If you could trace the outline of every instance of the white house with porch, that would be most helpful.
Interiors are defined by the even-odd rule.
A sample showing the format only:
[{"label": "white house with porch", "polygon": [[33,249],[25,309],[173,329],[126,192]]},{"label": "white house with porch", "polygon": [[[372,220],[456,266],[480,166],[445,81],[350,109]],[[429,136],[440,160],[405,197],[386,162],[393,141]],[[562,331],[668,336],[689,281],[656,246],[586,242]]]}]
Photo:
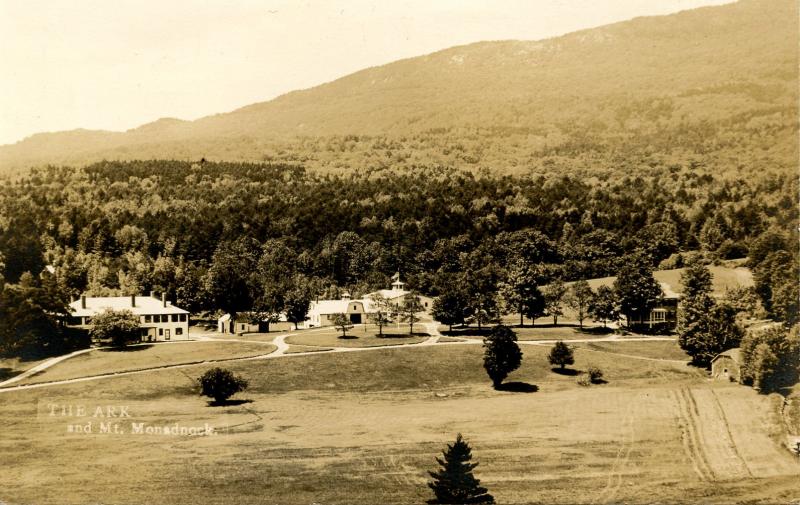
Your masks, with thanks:
[{"label": "white house with porch", "polygon": [[158,299],[152,292],[150,296],[91,297],[84,295],[69,304],[70,314],[68,321],[69,326],[87,329],[91,328],[92,318],[108,310],[119,311],[128,310],[139,318],[141,337],[143,341],[189,340],[189,312],[173,305],[167,300],[164,294]]}]

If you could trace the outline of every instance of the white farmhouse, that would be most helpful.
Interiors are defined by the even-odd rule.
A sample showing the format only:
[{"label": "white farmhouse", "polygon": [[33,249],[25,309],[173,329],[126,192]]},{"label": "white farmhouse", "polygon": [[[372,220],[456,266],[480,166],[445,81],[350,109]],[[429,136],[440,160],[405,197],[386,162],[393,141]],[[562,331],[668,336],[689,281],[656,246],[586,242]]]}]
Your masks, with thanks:
[{"label": "white farmhouse", "polygon": [[163,293],[160,299],[152,295],[148,296],[88,297],[84,295],[69,304],[71,313],[68,324],[72,326],[89,329],[93,317],[108,310],[120,311],[128,310],[139,317],[140,323],[141,339],[147,341],[188,340],[189,312],[173,305],[167,301]]}]

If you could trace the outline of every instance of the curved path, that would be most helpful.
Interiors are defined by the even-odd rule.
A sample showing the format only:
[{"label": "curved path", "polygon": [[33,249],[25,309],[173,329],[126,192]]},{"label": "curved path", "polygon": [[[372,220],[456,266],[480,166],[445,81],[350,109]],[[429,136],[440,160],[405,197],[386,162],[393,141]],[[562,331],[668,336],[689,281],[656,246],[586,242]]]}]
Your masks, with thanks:
[{"label": "curved path", "polygon": [[[482,339],[474,338],[463,338],[459,341],[439,342],[440,333],[436,323],[424,323],[431,337],[421,342],[412,344],[395,344],[382,346],[360,347],[323,347],[309,351],[288,353],[291,346],[285,342],[285,338],[297,334],[293,332],[277,335],[269,342],[241,339],[216,338],[210,334],[197,335],[195,340],[159,343],[155,345],[178,344],[201,341],[238,342],[274,345],[277,349],[265,354],[247,357],[214,359],[180,364],[158,366],[141,369],[108,373],[40,383],[12,386],[10,385],[53,366],[66,359],[103,348],[93,348],[85,349],[51,359],[31,369],[0,384],[0,393],[68,384],[173,369],[179,369],[223,362],[239,362],[300,356],[317,355],[329,353],[362,352],[386,349],[462,345],[482,345]],[[614,335],[611,336],[568,340],[577,343],[627,341],[664,341],[675,340],[671,337],[622,337]],[[537,345],[542,346],[555,344],[559,339],[550,340],[519,340],[518,345]],[[628,358],[654,361],[684,363],[680,361],[619,354]],[[596,352],[607,352],[583,348],[581,349]],[[324,330],[320,329],[305,331],[304,333]],[[314,347],[305,345],[302,347]]]}]

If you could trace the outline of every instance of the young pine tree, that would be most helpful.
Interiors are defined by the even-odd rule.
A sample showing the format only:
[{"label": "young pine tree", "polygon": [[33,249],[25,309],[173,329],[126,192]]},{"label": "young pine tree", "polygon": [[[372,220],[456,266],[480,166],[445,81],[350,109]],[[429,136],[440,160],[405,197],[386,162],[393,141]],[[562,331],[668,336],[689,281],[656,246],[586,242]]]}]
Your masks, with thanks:
[{"label": "young pine tree", "polygon": [[494,503],[494,498],[488,493],[486,488],[480,486],[480,481],[473,476],[472,471],[479,463],[471,463],[471,449],[468,444],[459,433],[454,444],[449,444],[443,454],[444,459],[436,458],[436,460],[441,467],[437,472],[428,472],[433,479],[428,485],[437,497],[429,502],[435,504],[489,504]]},{"label": "young pine tree", "polygon": [[561,370],[564,370],[565,366],[574,364],[574,358],[572,349],[562,341],[558,341],[551,350],[548,356],[549,364],[555,365],[559,365]]}]

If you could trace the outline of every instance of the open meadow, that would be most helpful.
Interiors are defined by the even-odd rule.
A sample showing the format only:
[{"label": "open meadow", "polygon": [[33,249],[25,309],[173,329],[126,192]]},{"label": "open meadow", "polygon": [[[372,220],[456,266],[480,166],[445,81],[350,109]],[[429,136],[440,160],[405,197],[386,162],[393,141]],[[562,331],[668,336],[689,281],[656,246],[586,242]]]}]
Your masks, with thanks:
[{"label": "open meadow", "polygon": [[[453,344],[230,361],[223,366],[249,379],[251,388],[235,397],[243,402],[214,408],[197,394],[195,380],[210,364],[10,391],[0,391],[0,447],[5,470],[0,476],[0,500],[12,503],[61,504],[106,503],[133,504],[148,503],[205,504],[350,504],[355,503],[418,504],[432,497],[425,484],[442,448],[461,431],[470,443],[479,465],[475,473],[501,504],[572,503],[731,502],[768,503],[797,501],[800,464],[784,447],[775,398],[756,395],[750,388],[706,380],[704,372],[680,362],[672,351],[666,356],[676,361],[647,360],[665,351],[671,342],[598,342],[590,349],[576,343],[574,371],[593,365],[603,369],[608,384],[580,387],[574,374],[554,374],[546,360],[549,345],[525,344],[523,365],[507,381],[528,386],[529,393],[493,390],[482,368],[481,345]],[[102,417],[64,418],[56,405],[85,405],[90,413],[98,406],[127,406],[130,417],[112,419],[123,433],[97,433]],[[202,436],[131,433],[134,422],[150,426],[213,426],[215,435]],[[68,425],[92,423],[92,433],[68,433]],[[69,366],[67,360],[47,373]]]}]

